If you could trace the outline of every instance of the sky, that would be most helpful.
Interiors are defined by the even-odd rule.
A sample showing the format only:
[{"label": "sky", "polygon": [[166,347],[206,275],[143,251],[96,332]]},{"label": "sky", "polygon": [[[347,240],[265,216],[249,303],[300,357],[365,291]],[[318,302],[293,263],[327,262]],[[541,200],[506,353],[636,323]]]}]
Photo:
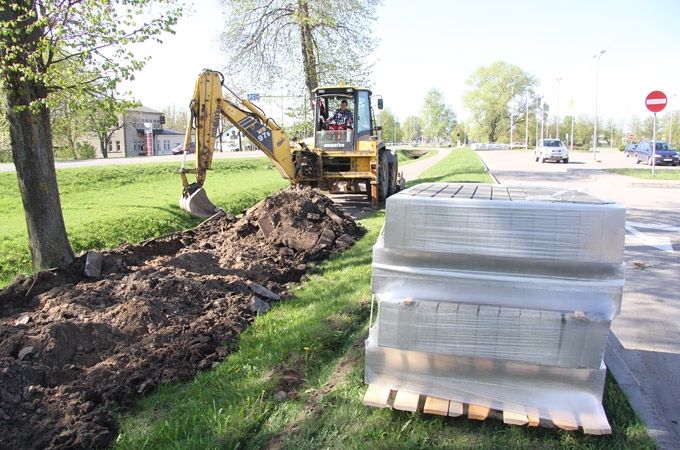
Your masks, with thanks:
[{"label": "sky", "polygon": [[[633,114],[643,118],[651,114],[644,107],[645,95],[654,90],[664,91],[669,97],[668,109],[680,110],[680,0],[569,0],[455,0],[386,0],[378,10],[375,34],[379,41],[373,56],[375,63],[370,86],[374,93],[382,95],[386,106],[402,120],[421,111],[424,95],[431,87],[442,91],[448,104],[462,121],[468,117],[462,98],[467,88],[466,81],[477,68],[501,60],[514,64],[538,78],[540,84],[539,91],[555,113],[593,116],[595,109],[596,60],[593,55],[605,49],[599,64],[598,115],[603,120],[612,119],[624,125]],[[191,2],[194,8],[179,21],[175,35],[165,38],[163,44],[148,43],[140,50],[153,57],[134,82],[123,86],[146,106],[159,109],[172,105],[180,107],[188,105],[196,76],[203,68],[221,68],[225,61],[219,42],[225,18],[219,0],[198,0]],[[260,105],[271,115],[276,116],[282,105]]]}]

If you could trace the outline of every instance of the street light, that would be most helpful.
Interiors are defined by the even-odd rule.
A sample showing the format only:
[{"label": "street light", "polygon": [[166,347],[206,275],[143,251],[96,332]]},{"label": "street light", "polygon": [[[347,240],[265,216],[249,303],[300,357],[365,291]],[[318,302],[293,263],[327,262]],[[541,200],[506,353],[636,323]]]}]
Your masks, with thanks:
[{"label": "street light", "polygon": [[596,73],[595,96],[595,121],[594,126],[593,149],[593,160],[596,160],[596,156],[598,137],[597,133],[598,125],[598,95],[599,73],[599,65],[600,59],[602,55],[607,50],[602,50],[597,54],[592,57],[597,59],[596,66]]},{"label": "street light", "polygon": [[[673,110],[674,109],[670,108],[670,115],[669,134],[668,143],[669,147],[672,147],[672,134],[673,114]],[[668,99],[668,103],[670,103],[670,99],[671,99],[677,96],[677,94],[671,94]]]},{"label": "street light", "polygon": [[557,97],[556,114],[557,118],[556,123],[557,121],[556,128],[556,136],[559,140],[560,136],[559,131],[559,93],[560,83],[562,79],[563,81],[563,77],[559,77],[556,79],[557,85]]}]

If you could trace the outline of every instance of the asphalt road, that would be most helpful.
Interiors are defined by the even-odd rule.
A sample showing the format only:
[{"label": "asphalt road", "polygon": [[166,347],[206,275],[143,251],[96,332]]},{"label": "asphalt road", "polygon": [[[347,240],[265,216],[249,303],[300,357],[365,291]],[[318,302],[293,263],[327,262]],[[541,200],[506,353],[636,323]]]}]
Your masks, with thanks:
[{"label": "asphalt road", "polygon": [[[569,164],[555,163],[535,163],[532,151],[479,151],[478,153],[497,180],[503,184],[539,184],[584,189],[599,197],[614,200],[626,207],[627,227],[624,258],[626,279],[621,315],[614,320],[605,358],[605,362],[656,439],[660,448],[680,449],[680,338],[680,258],[680,182],[644,180],[608,173],[602,169],[618,167],[635,167],[635,162],[616,151],[602,153],[595,162],[591,153],[571,152]],[[680,170],[680,167],[669,167],[658,170]]]}]

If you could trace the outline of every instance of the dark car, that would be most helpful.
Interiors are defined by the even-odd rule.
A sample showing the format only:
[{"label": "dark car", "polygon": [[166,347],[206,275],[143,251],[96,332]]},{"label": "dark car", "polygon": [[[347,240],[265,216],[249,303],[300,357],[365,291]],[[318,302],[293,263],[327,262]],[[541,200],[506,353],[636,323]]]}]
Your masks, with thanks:
[{"label": "dark car", "polygon": [[[677,166],[679,162],[679,156],[675,151],[671,150],[666,142],[658,141],[656,142],[655,161],[655,165],[670,165]],[[641,141],[636,148],[636,163],[645,162],[650,165],[652,165],[652,141]]]},{"label": "dark car", "polygon": [[625,147],[624,152],[626,157],[634,156],[638,156],[636,151],[638,144],[632,143],[625,145]]}]

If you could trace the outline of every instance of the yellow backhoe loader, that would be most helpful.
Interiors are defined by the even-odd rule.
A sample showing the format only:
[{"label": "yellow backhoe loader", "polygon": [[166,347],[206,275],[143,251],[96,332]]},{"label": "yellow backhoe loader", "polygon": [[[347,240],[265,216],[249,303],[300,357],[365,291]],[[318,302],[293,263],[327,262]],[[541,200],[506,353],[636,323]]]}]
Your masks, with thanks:
[{"label": "yellow backhoe loader", "polygon": [[[284,178],[295,184],[301,184],[336,192],[362,193],[368,197],[373,207],[403,187],[404,181],[398,171],[398,160],[379,138],[380,127],[376,125],[371,90],[349,86],[320,87],[314,90],[314,144],[312,148],[303,142],[291,142],[280,126],[249,100],[242,99],[225,85],[222,73],[205,69],[196,81],[184,143],[184,149],[189,149],[194,135],[197,161],[195,169],[186,168],[186,151],[179,171],[184,188],[179,202],[182,209],[195,216],[208,217],[220,211],[209,199],[203,187],[207,172],[211,167],[214,149],[222,118],[226,118],[234,126],[271,160]],[[329,111],[344,102],[350,106],[351,122],[342,124],[334,123]],[[196,180],[190,184],[186,174],[195,174]],[[382,110],[382,98],[377,98],[377,107]],[[228,91],[234,99],[224,96],[224,90]]]}]

